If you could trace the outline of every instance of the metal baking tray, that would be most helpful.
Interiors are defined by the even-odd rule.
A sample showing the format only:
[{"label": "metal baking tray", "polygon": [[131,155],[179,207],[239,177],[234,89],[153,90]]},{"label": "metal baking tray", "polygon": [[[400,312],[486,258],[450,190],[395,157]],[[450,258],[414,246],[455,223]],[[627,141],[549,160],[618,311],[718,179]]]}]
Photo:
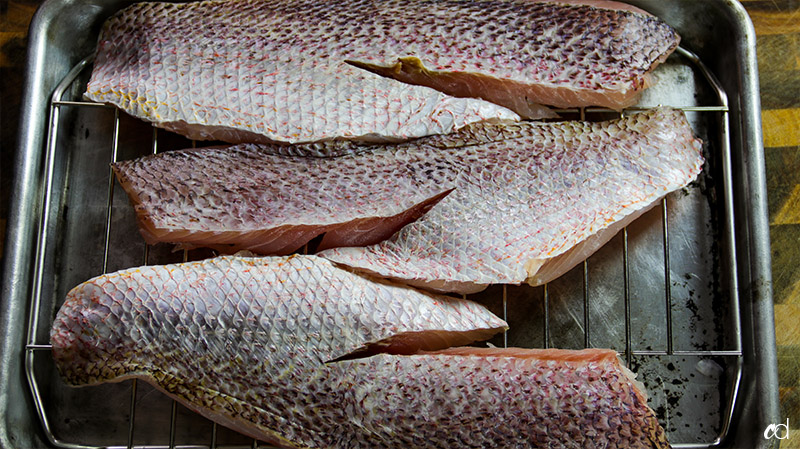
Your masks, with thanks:
[{"label": "metal baking tray", "polygon": [[[777,447],[778,440],[764,438],[764,429],[780,421],[779,413],[765,182],[754,32],[746,12],[738,2],[721,0],[636,0],[634,4],[663,18],[682,34],[681,49],[654,72],[656,83],[640,100],[639,108],[663,104],[684,108],[696,133],[703,139],[707,162],[698,181],[671,195],[624,230],[588,260],[554,282],[541,287],[495,286],[473,296],[507,319],[512,329],[491,341],[498,346],[583,348],[589,346],[615,348],[645,383],[653,406],[674,447]],[[109,162],[196,144],[122,114],[113,108],[81,101],[98,32],[104,19],[131,2],[122,0],[47,0],[35,15],[30,30],[28,66],[3,269],[4,280],[0,310],[0,447],[257,447],[263,445],[197,416],[144,383],[132,381],[77,389],[64,386],[54,369],[48,345],[49,326],[68,289],[100,273],[134,266],[208,257],[205,251],[175,252],[166,246],[146,246],[137,232],[132,208],[109,170]],[[589,108],[562,112],[566,118],[613,118],[613,112]]]}]

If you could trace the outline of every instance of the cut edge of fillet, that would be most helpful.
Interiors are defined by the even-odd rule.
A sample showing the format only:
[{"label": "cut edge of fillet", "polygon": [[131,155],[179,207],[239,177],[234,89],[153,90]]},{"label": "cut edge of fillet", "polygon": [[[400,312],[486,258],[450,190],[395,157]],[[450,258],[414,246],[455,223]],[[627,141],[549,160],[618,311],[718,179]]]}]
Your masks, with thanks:
[{"label": "cut edge of fillet", "polygon": [[624,228],[654,207],[661,199],[654,202],[634,212],[583,240],[563,253],[551,258],[543,259],[529,259],[524,265],[527,275],[525,282],[532,286],[538,286],[552,281],[565,274],[596,252],[613,238]]}]

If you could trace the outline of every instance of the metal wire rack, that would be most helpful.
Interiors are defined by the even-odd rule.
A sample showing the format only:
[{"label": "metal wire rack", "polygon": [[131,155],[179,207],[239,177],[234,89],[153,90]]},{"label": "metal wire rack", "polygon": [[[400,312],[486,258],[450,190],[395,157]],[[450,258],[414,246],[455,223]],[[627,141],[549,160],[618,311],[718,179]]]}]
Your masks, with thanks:
[{"label": "metal wire rack", "polygon": [[[659,365],[675,357],[722,361],[713,370],[719,397],[711,437],[701,441],[675,441],[673,435],[686,436],[676,424],[667,430],[675,448],[717,447],[726,438],[737,401],[743,361],[736,268],[730,145],[727,96],[715,77],[693,53],[679,47],[676,58],[679,65],[686,65],[708,85],[715,105],[674,105],[689,113],[696,113],[700,124],[711,122],[706,148],[713,148],[713,154],[707,155],[716,166],[712,178],[717,219],[712,217],[719,269],[714,273],[723,279],[711,280],[718,308],[725,310],[716,345],[684,348],[685,337],[676,344],[677,335],[697,329],[676,322],[675,314],[681,311],[673,289],[678,265],[671,242],[672,236],[670,213],[673,206],[671,197],[664,198],[649,214],[661,215],[647,224],[649,229],[660,227],[658,240],[663,254],[663,280],[654,281],[663,285],[663,298],[651,303],[659,305],[658,342],[641,347],[632,332],[638,315],[633,309],[632,272],[638,268],[630,260],[637,253],[628,250],[631,239],[628,226],[622,230],[612,251],[621,253],[621,268],[616,283],[621,282],[622,318],[616,331],[624,336],[618,349],[627,364],[645,369],[648,363]],[[169,405],[168,434],[165,442],[138,444],[136,435],[143,430],[136,427],[138,407],[142,394],[136,379],[114,386],[129,394],[128,403],[115,406],[128,428],[112,432],[117,439],[110,444],[88,444],[84,441],[70,441],[53,425],[55,414],[62,423],[70,421],[56,413],[60,404],[52,399],[57,376],[52,365],[47,363],[51,347],[45,340],[55,310],[63,300],[49,280],[58,255],[52,244],[57,239],[58,221],[65,204],[63,189],[69,186],[59,171],[71,169],[69,164],[56,163],[60,153],[65,151],[62,114],[65,107],[80,110],[99,108],[112,112],[107,161],[113,162],[119,159],[120,130],[123,121],[118,110],[108,105],[63,99],[70,91],[79,92],[77,80],[93,60],[90,55],[75,66],[52,93],[42,193],[43,210],[34,268],[33,295],[30,301],[25,363],[28,385],[45,434],[53,446],[64,448],[111,447],[184,448],[260,447],[258,440],[231,444],[218,441],[220,430],[215,423],[207,422],[211,432],[204,444],[186,444],[179,441],[178,422],[179,406],[173,399]],[[559,346],[561,328],[556,308],[564,308],[561,291],[577,292],[577,298],[570,298],[571,320],[580,331],[567,345],[587,347],[605,343],[601,335],[606,321],[593,318],[593,259],[589,258],[571,272],[570,287],[528,287],[494,286],[477,300],[490,296],[505,320],[513,319],[520,304],[511,297],[522,295],[538,297],[539,317],[520,317],[537,335],[526,334],[527,340],[504,333],[497,343],[503,346],[525,344],[544,347]],[[114,218],[115,178],[108,167],[105,199],[92,199],[97,203],[105,203],[102,251],[102,273],[108,272],[112,236],[118,232]],[[598,107],[558,111],[582,119],[608,116],[612,111]],[[160,148],[163,135],[153,127],[148,152],[153,153],[171,148]],[[141,264],[162,263],[142,241]],[[643,380],[647,386],[675,384],[668,372],[655,382],[645,374]],[[661,420],[682,416],[681,412],[661,410]],[[186,251],[182,251],[183,260],[194,258]]]}]

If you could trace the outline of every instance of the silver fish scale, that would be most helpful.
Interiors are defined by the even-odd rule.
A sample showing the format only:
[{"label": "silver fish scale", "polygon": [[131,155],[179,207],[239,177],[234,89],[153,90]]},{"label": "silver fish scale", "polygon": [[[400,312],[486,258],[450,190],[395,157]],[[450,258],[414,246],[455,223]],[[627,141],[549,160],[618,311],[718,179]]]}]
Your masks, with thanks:
[{"label": "silver fish scale", "polygon": [[[677,45],[679,38],[674,30],[656,18],[646,14],[548,2],[481,0],[454,2],[434,0],[401,1],[349,0],[333,2],[275,0],[200,1],[177,5],[140,2],[111,17],[102,30],[94,69],[86,94],[90,99],[117,105],[133,115],[198,139],[214,139],[235,142],[257,141],[306,142],[336,138],[403,139],[451,132],[469,123],[490,119],[517,119],[515,112],[484,101],[451,97],[429,88],[394,81],[345,64],[346,59],[391,67],[400,57],[415,56],[432,70],[482,74],[559,91],[526,100],[560,107],[589,105],[565,100],[568,91],[599,93],[594,99],[639,91],[645,83],[644,76]],[[471,96],[488,97],[479,92]]]},{"label": "silver fish scale", "polygon": [[[695,138],[682,112],[669,108],[656,109],[614,121],[598,123],[519,124],[499,142],[495,131],[489,131],[489,144],[480,145],[483,130],[493,126],[477,124],[451,138],[461,146],[445,151],[464,171],[455,190],[416,221],[407,225],[386,241],[366,247],[335,248],[320,252],[321,256],[343,264],[420,285],[444,284],[443,291],[473,291],[481,285],[500,283],[519,284],[535,274],[538,268],[529,264],[554,258],[591,236],[693,180],[702,168],[701,142]],[[447,136],[431,138],[433,146],[449,147]]]},{"label": "silver fish scale", "polygon": [[[464,332],[482,329],[502,330],[506,324],[476,303],[425,294],[405,287],[375,282],[335,267],[328,261],[312,256],[292,256],[284,258],[245,258],[232,256],[174,265],[140,267],[98,277],[78,286],[70,292],[56,319],[51,336],[62,374],[69,382],[80,384],[114,377],[123,371],[148,371],[153,363],[169,362],[164,374],[209,386],[216,385],[219,371],[228,371],[235,376],[267,375],[279,377],[296,366],[316,366],[397,334],[430,330]],[[205,356],[216,361],[200,365],[194,363]],[[194,366],[199,370],[186,374],[185,369]]]}]

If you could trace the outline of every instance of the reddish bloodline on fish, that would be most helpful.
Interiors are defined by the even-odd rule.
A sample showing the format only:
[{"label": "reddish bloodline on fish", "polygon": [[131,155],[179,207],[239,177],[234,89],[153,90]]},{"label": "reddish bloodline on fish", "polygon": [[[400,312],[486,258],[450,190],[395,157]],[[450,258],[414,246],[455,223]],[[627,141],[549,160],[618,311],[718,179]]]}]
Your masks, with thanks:
[{"label": "reddish bloodline on fish", "polygon": [[634,376],[620,364],[614,351],[594,349],[579,351],[507,349],[445,348],[487,338],[507,325],[478,304],[357,276],[313,255],[263,258],[225,257],[175,265],[134,268],[93,278],[71,290],[55,318],[51,333],[55,364],[67,384],[79,386],[137,378],[147,381],[196,412],[244,434],[286,448],[585,447],[590,441],[600,447],[653,448],[668,447],[665,435]]},{"label": "reddish bloodline on fish", "polygon": [[648,74],[676,48],[681,37],[659,18],[622,3],[587,1],[476,0],[460,2],[436,0],[345,0],[327,3],[311,0],[234,0],[181,3],[141,2],[120,11],[106,22],[99,38],[93,72],[85,93],[89,99],[116,105],[132,115],[198,140],[221,140],[229,142],[308,142],[328,139],[399,140],[451,132],[467,124],[485,120],[552,117],[556,114],[543,105],[562,107],[597,105],[619,109],[634,103],[638,94],[648,85]]}]

